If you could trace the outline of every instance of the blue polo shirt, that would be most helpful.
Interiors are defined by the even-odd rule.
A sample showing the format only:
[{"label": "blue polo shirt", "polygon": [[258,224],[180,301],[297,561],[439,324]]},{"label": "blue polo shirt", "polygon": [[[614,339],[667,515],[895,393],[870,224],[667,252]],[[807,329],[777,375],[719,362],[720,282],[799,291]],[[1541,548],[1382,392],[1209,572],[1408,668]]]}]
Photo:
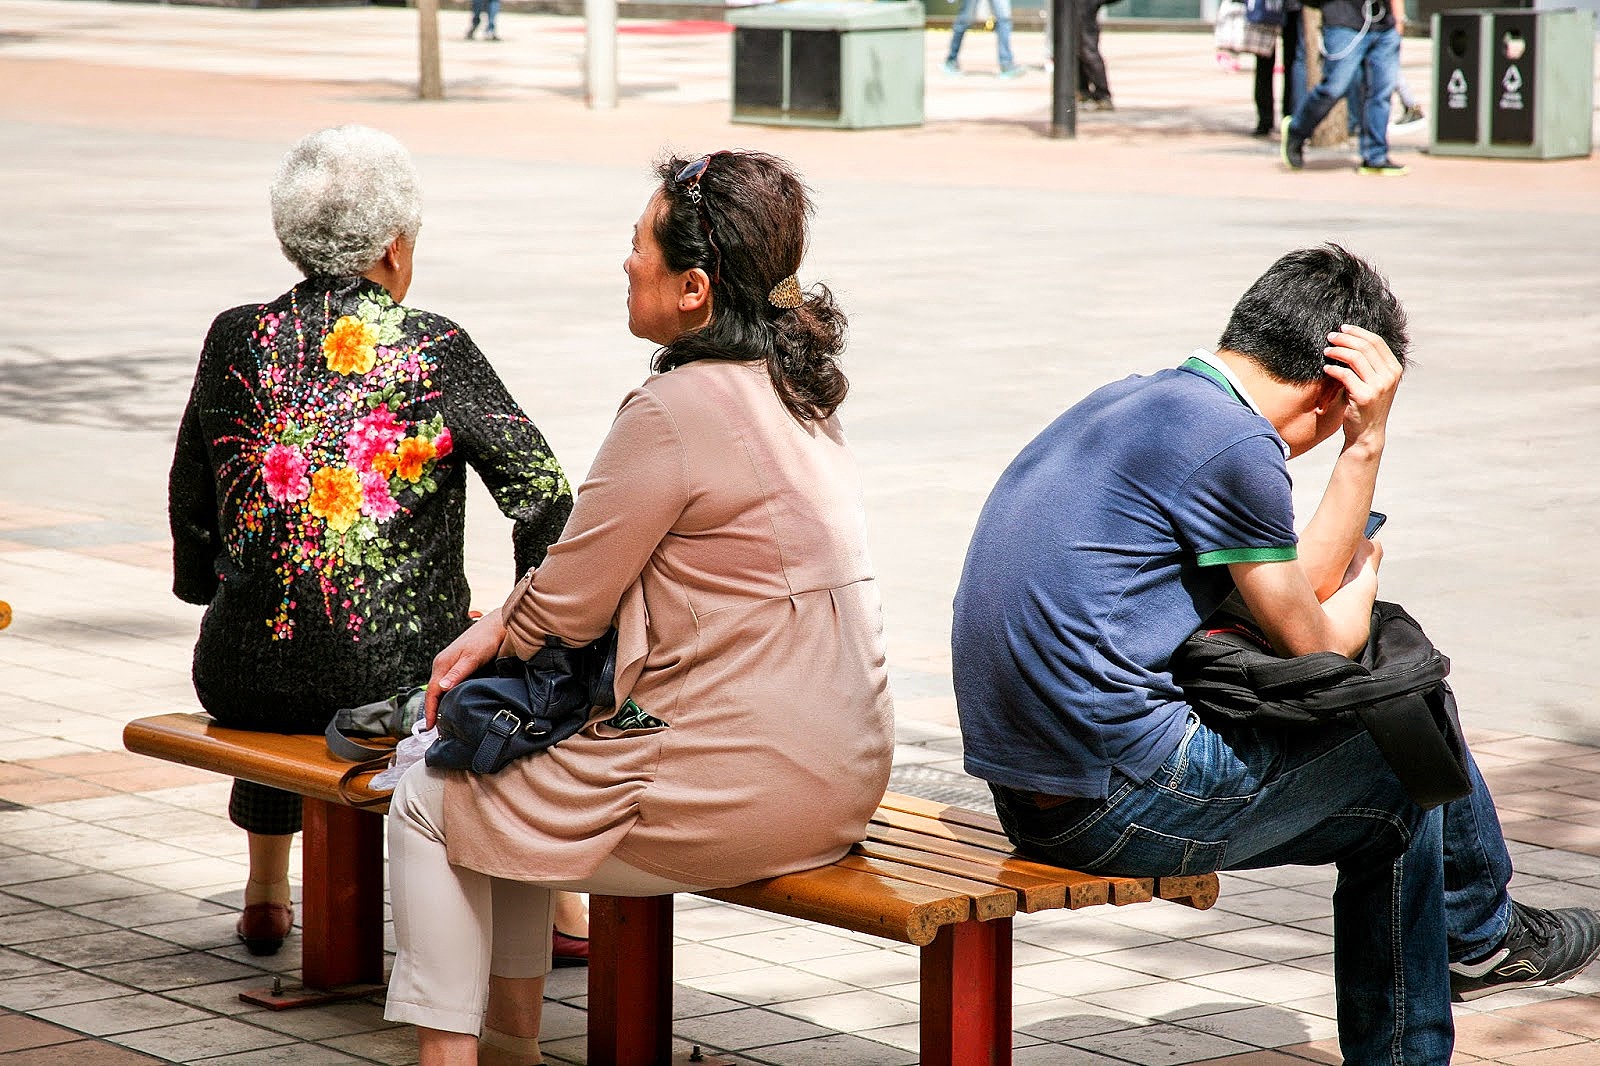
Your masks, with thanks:
[{"label": "blue polo shirt", "polygon": [[1172,652],[1234,589],[1226,563],[1294,559],[1297,541],[1283,441],[1222,370],[1198,354],[1180,367],[1107,385],[1064,413],[1025,448],[1003,473],[978,519],[954,603],[953,672],[968,773],[1016,789],[1087,798],[1106,797],[1114,770],[1137,782],[1146,781],[1174,749],[1186,727],[1188,707],[1169,670]]}]

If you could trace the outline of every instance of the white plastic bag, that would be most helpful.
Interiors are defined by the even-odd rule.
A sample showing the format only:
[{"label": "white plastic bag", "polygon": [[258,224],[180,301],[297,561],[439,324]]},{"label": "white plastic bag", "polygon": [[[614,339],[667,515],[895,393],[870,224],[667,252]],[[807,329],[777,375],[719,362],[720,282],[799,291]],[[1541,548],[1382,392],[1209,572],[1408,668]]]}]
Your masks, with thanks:
[{"label": "white plastic bag", "polygon": [[439,734],[436,727],[429,728],[420,717],[413,725],[411,735],[400,740],[396,746],[394,763],[373,777],[369,787],[374,790],[392,790],[406,771],[414,764],[423,760],[424,755]]}]

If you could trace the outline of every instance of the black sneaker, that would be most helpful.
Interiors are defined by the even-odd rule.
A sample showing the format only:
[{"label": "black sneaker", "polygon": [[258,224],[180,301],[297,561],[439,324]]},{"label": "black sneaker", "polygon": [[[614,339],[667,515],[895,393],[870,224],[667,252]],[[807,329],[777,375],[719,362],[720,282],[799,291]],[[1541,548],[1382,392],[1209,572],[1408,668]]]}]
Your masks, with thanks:
[{"label": "black sneaker", "polygon": [[1358,174],[1373,176],[1398,177],[1406,176],[1410,171],[1404,165],[1396,164],[1392,160],[1386,159],[1376,164],[1363,164],[1357,168]]},{"label": "black sneaker", "polygon": [[1303,154],[1304,138],[1295,136],[1291,131],[1293,116],[1285,116],[1280,124],[1281,138],[1281,151],[1283,162],[1292,169],[1302,169],[1304,165]]},{"label": "black sneaker", "polygon": [[1600,955],[1600,912],[1585,908],[1547,910],[1513,903],[1509,930],[1499,949],[1477,963],[1451,963],[1451,1000],[1465,1002],[1509,989],[1558,984],[1576,976]]}]

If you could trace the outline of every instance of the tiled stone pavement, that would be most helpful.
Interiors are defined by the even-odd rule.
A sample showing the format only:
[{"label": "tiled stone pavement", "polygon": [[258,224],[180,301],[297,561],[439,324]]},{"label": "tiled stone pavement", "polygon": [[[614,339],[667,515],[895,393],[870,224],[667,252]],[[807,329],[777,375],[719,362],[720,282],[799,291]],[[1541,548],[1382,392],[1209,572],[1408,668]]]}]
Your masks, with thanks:
[{"label": "tiled stone pavement", "polygon": [[[445,40],[449,104],[410,104],[414,18],[394,8],[242,13],[147,4],[0,3],[0,198],[11,208],[0,227],[0,596],[17,608],[0,653],[0,1063],[410,1063],[416,1042],[369,1001],[273,1015],[239,1002],[238,991],[296,977],[298,937],[275,960],[252,959],[232,938],[244,871],[242,838],[222,817],[227,786],[216,777],[122,753],[119,730],[132,717],[194,707],[187,671],[197,612],[170,599],[161,482],[199,331],[216,309],[284,287],[260,203],[266,176],[288,140],[323,122],[361,120],[389,127],[417,149],[430,196],[417,301],[468,321],[575,472],[582,470],[622,390],[637,380],[647,354],[603,321],[620,306],[620,259],[649,157],[663,145],[753,144],[790,154],[824,194],[818,253],[852,310],[852,435],[869,473],[901,720],[896,785],[956,803],[982,801],[961,773],[950,711],[946,611],[968,519],[1019,439],[1071,397],[1182,343],[1289,241],[1352,240],[1403,279],[1428,371],[1408,388],[1406,424],[1383,488],[1396,502],[1389,575],[1453,656],[1472,735],[1518,859],[1517,896],[1541,905],[1600,904],[1600,749],[1545,737],[1595,739],[1591,568],[1560,564],[1596,527],[1593,485],[1594,162],[1524,165],[1427,158],[1415,132],[1399,140],[1414,175],[1375,196],[1333,151],[1297,177],[1280,173],[1270,143],[1250,142],[1247,80],[1216,76],[1204,38],[1166,34],[1107,34],[1120,110],[1084,117],[1079,142],[1044,142],[1042,79],[941,78],[942,34],[928,34],[927,129],[850,135],[727,126],[727,35],[623,34],[624,107],[595,116],[574,102],[581,39],[573,20],[506,17],[500,46]],[[1205,914],[1159,903],[1017,919],[1015,1061],[1027,1064],[1334,1063],[1327,871],[1295,869],[1225,876],[1221,903]],[[916,1061],[915,952],[852,935],[685,898],[677,915],[677,1035],[749,1063],[894,1064]],[[1459,1060],[1538,1066],[1600,1065],[1600,972],[1555,989],[1503,994],[1457,1011]],[[544,1036],[550,1062],[583,1062],[583,971],[553,974]],[[475,540],[484,505],[470,519],[469,571],[485,598],[503,589],[503,544]],[[981,333],[994,345],[976,377],[948,341]],[[1406,41],[1412,84],[1427,86],[1427,41]],[[1018,55],[1037,62],[1039,37],[1021,34]],[[1521,372],[1503,373],[1507,337]]]},{"label": "tiled stone pavement", "polygon": [[[232,937],[243,875],[242,836],[224,821],[227,783],[207,773],[150,761],[115,750],[120,723],[136,715],[187,705],[187,636],[161,595],[166,574],[154,552],[52,549],[5,541],[8,594],[19,601],[56,604],[46,618],[23,615],[0,638],[9,691],[0,736],[10,754],[0,773],[0,1063],[409,1063],[416,1058],[411,1031],[386,1025],[377,1000],[275,1014],[241,1003],[237,991],[296,976],[298,935],[276,959],[252,959]],[[1292,868],[1224,876],[1222,899],[1209,913],[1158,904],[1028,916],[1016,920],[1015,1045],[1018,1064],[1335,1062],[1328,870]],[[685,897],[677,911],[677,1037],[750,1063],[902,1064],[916,1062],[917,953],[866,937]],[[1517,858],[1517,897],[1534,904],[1600,904],[1600,750],[1479,728],[1473,738],[1484,772],[1496,790]],[[1556,989],[1509,993],[1458,1010],[1460,1063],[1484,1060],[1523,1066],[1600,1064],[1600,971]],[[948,726],[907,720],[900,725],[897,786],[979,804],[983,794],[959,773],[959,738]],[[548,1061],[584,1063],[584,970],[552,975],[544,1036]],[[33,531],[81,518],[12,506],[7,521]],[[116,615],[69,622],[92,589],[101,601],[122,604]]]}]

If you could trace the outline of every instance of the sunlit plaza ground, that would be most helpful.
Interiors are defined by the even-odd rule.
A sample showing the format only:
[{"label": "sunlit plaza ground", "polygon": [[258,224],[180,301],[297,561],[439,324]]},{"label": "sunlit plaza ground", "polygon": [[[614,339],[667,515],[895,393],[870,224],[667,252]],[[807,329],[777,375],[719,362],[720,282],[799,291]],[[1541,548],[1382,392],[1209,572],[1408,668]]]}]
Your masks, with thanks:
[{"label": "sunlit plaza ground", "polygon": [[[487,352],[575,478],[585,470],[623,392],[645,375],[650,349],[625,330],[621,263],[658,154],[756,146],[793,158],[817,191],[816,241],[800,280],[827,280],[852,318],[846,425],[864,467],[900,723],[895,787],[978,805],[984,794],[961,771],[948,654],[949,601],[976,511],[1004,463],[1055,414],[1104,380],[1169,365],[1216,338],[1235,296],[1282,250],[1334,239],[1378,261],[1411,313],[1416,363],[1397,410],[1377,505],[1389,513],[1384,596],[1404,602],[1454,661],[1452,680],[1518,862],[1516,897],[1533,905],[1600,905],[1600,757],[1594,555],[1600,520],[1600,162],[1445,158],[1428,154],[1426,129],[1394,136],[1404,180],[1359,177],[1351,148],[1312,149],[1305,173],[1284,171],[1272,143],[1251,138],[1250,77],[1220,71],[1204,34],[1109,32],[1103,40],[1118,110],[1081,115],[1076,140],[1051,140],[1042,36],[1018,34],[1022,79],[995,79],[992,36],[969,38],[959,79],[939,71],[948,33],[926,34],[926,122],[918,128],[838,132],[729,123],[729,35],[689,23],[623,22],[618,109],[584,107],[580,21],[506,13],[499,44],[463,41],[464,12],[441,14],[446,101],[416,102],[415,12],[392,8],[254,11],[64,0],[6,0],[0,7],[0,593],[16,614],[0,640],[0,1063],[413,1063],[416,1043],[371,1001],[276,1014],[239,1002],[238,991],[296,977],[298,936],[275,959],[252,958],[232,938],[244,875],[243,836],[225,822],[225,780],[123,752],[119,732],[131,718],[196,707],[187,672],[199,611],[171,598],[164,491],[173,437],[204,329],[221,308],[278,294],[296,279],[272,239],[264,189],[286,145],[313,127],[354,120],[391,130],[416,153],[427,203],[411,302],[459,320]],[[1017,1063],[1335,1063],[1329,870],[1299,869],[1224,876],[1220,904],[1206,913],[1162,904],[1018,918],[1015,982]],[[677,910],[677,1036],[747,1063],[915,1063],[916,953],[878,940],[686,898]],[[1600,971],[1554,989],[1509,993],[1458,1010],[1458,1061],[1554,1066],[1600,1063]],[[471,502],[469,569],[481,605],[498,603],[512,575],[505,524],[481,492]],[[546,1060],[584,1062],[584,971],[561,970],[548,987]],[[1430,41],[1407,38],[1402,62],[1431,109]],[[1327,462],[1313,455],[1296,476],[1310,501]]]}]

